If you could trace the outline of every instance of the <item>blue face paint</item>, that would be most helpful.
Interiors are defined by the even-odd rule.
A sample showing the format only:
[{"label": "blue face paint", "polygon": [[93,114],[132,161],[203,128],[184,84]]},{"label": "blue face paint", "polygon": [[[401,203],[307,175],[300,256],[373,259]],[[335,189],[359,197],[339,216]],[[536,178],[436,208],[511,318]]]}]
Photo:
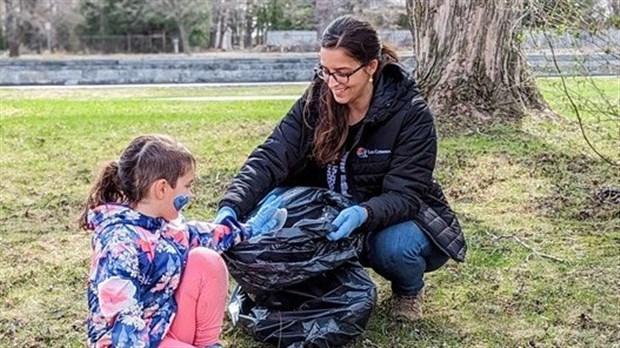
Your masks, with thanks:
[{"label": "blue face paint", "polygon": [[187,195],[179,195],[174,199],[173,204],[176,210],[179,211],[185,207],[189,202],[190,201],[190,197]]}]

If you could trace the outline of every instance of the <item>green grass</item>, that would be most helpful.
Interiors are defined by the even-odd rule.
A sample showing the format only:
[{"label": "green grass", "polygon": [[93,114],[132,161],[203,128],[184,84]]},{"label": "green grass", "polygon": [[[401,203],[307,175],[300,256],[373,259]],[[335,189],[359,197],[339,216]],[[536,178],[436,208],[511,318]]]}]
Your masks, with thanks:
[{"label": "green grass", "polygon": [[278,85],[260,88],[249,86],[194,87],[190,85],[186,85],[181,87],[150,87],[146,86],[138,88],[131,87],[127,88],[120,87],[110,88],[64,88],[42,89],[22,89],[0,88],[0,99],[66,99],[78,100],[95,98],[99,100],[104,99],[150,99],[184,97],[207,97],[230,96],[270,96],[293,95],[301,95],[306,86],[303,84],[291,84],[287,85]]},{"label": "green grass", "polygon": [[[601,347],[620,346],[620,197],[611,195],[620,190],[618,171],[590,152],[556,84],[560,80],[540,80],[540,86],[555,109],[567,115],[567,121],[552,121],[528,118],[519,126],[500,126],[478,133],[442,138],[436,172],[461,220],[470,247],[466,264],[450,264],[427,276],[426,318],[418,324],[401,324],[388,315],[389,284],[373,273],[379,289],[379,301],[365,333],[349,347]],[[65,90],[43,91],[0,89],[0,307],[0,347],[84,346],[86,306],[85,285],[90,247],[88,233],[76,229],[75,221],[93,176],[101,162],[114,158],[133,137],[145,133],[169,133],[193,150],[199,163],[195,188],[196,199],[186,215],[206,219],[213,217],[215,206],[226,185],[252,149],[265,138],[294,101],[190,102],[159,100],[166,97],[191,96],[298,94],[304,86],[286,86],[271,94],[271,89],[232,88],[226,93],[216,89]],[[611,116],[600,121],[599,114],[584,106],[582,111],[588,127],[603,135],[596,144],[603,154],[618,161],[618,120]],[[233,347],[255,347],[257,343],[227,322],[224,340]],[[595,80],[613,104],[618,96],[617,80]],[[589,88],[583,88],[598,105],[604,105]],[[574,89],[584,81],[569,81]]]}]

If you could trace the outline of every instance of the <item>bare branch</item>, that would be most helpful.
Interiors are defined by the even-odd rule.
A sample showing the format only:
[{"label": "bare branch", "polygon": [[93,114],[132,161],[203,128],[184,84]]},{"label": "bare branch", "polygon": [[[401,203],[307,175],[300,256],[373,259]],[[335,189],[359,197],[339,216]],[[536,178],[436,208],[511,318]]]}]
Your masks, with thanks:
[{"label": "bare branch", "polygon": [[502,239],[513,239],[522,246],[527,249],[531,251],[534,256],[540,257],[563,263],[566,261],[558,257],[551,255],[539,252],[529,245],[524,242],[518,237],[514,235],[509,234],[503,235],[496,235],[487,230],[486,234],[492,237],[494,241]]},{"label": "bare branch", "polygon": [[597,150],[588,137],[585,131],[583,122],[580,111],[569,92],[566,84],[566,80],[557,62],[554,46],[545,31],[544,35],[550,49],[552,59],[555,69],[559,76],[565,96],[566,96],[571,106],[571,107],[577,118],[580,129],[583,137],[590,148],[603,160],[611,165],[619,167],[620,163],[616,163],[609,159]]}]

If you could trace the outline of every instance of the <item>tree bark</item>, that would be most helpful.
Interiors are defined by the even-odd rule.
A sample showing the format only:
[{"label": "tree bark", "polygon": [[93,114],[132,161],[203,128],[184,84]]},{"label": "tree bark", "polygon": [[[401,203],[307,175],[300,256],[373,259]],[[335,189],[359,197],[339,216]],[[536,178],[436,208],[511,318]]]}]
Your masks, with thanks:
[{"label": "tree bark", "polygon": [[254,31],[254,27],[253,22],[254,19],[253,14],[253,6],[254,8],[253,0],[247,0],[246,4],[245,21],[244,49],[251,49],[253,46],[253,40],[252,35]]},{"label": "tree bark", "polygon": [[217,47],[218,49],[222,49],[223,47],[224,38],[227,26],[228,18],[228,12],[226,8],[221,14],[220,20],[218,24],[218,31],[219,33]]},{"label": "tree bark", "polygon": [[10,0],[4,0],[6,13],[6,37],[9,49],[9,57],[20,57],[20,48],[22,36],[22,31],[20,18],[21,12],[21,0],[16,4]]},{"label": "tree bark", "polygon": [[524,0],[479,0],[475,1],[459,0],[407,0],[407,8],[414,40],[414,53],[417,63],[414,75],[425,98],[437,118],[449,121],[489,124],[502,120],[518,120],[532,110],[546,110],[547,106],[537,88],[527,63],[520,51],[517,43]]},{"label": "tree bark", "polygon": [[331,20],[331,15],[334,10],[333,0],[315,0],[314,16],[316,25],[317,36],[320,41],[322,35],[327,26]]},{"label": "tree bark", "polygon": [[190,55],[191,53],[191,49],[187,32],[185,25],[182,21],[182,19],[180,19],[179,21],[178,19],[178,24],[179,34],[182,46],[182,49],[184,53]]}]

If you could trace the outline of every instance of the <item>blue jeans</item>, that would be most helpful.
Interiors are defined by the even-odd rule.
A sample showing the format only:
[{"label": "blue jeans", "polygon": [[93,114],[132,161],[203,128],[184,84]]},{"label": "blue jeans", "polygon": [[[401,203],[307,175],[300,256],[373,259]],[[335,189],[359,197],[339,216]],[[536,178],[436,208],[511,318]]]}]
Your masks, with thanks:
[{"label": "blue jeans", "polygon": [[365,245],[365,256],[369,266],[379,274],[391,282],[392,292],[404,296],[414,296],[424,287],[424,273],[433,271],[439,268],[447,262],[449,257],[434,245],[414,221],[408,221],[390,226],[378,232],[371,232],[367,237]]}]

